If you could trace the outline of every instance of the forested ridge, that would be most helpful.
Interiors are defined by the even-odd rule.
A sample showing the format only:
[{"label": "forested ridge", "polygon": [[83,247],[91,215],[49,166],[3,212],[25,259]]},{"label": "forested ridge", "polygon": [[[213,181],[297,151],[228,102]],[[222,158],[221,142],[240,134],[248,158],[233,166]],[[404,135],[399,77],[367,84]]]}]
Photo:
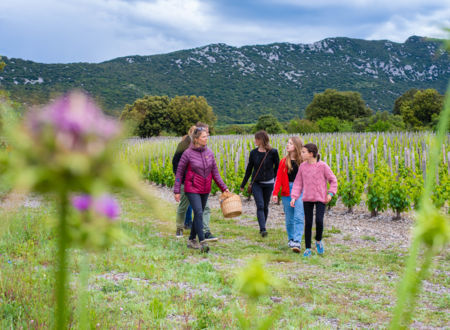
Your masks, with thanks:
[{"label": "forested ridge", "polygon": [[255,122],[261,114],[272,114],[281,121],[287,121],[295,117],[303,117],[306,106],[312,101],[314,94],[322,92],[328,88],[344,91],[358,91],[371,109],[392,111],[395,99],[411,88],[434,88],[443,94],[450,76],[450,63],[448,55],[441,47],[441,41],[412,36],[403,43],[397,43],[385,40],[374,41],[346,38],[330,38],[311,44],[278,43],[267,45],[246,46],[237,48],[222,44],[217,44],[160,55],[146,56],[127,56],[100,63],[43,64],[19,59],[3,57],[6,66],[0,74],[0,88],[10,92],[12,99],[27,104],[43,104],[60,93],[75,88],[81,88],[93,95],[108,113],[118,115],[126,105],[145,95],[193,95],[204,96],[222,124]]}]

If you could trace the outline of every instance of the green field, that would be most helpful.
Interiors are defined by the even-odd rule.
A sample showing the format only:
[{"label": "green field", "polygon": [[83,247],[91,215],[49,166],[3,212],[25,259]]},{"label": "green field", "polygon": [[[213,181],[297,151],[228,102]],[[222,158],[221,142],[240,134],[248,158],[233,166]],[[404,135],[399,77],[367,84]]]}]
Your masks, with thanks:
[{"label": "green field", "polygon": [[[397,247],[386,247],[379,250],[353,244],[334,244],[333,236],[341,234],[334,228],[325,231],[327,248],[325,257],[313,256],[309,260],[292,253],[286,245],[285,230],[282,225],[272,231],[267,239],[261,239],[254,229],[235,220],[223,219],[219,211],[214,211],[211,222],[213,231],[220,239],[206,256],[186,248],[186,239],[175,239],[175,205],[160,199],[156,211],[131,194],[117,193],[123,212],[120,225],[128,237],[128,244],[115,245],[104,253],[86,255],[79,249],[69,249],[70,315],[72,328],[78,328],[81,290],[80,279],[87,257],[89,266],[89,282],[87,288],[86,316],[92,329],[98,328],[127,329],[133,328],[190,329],[231,329],[240,327],[237,316],[240,312],[255,323],[272,313],[277,317],[273,329],[384,328],[388,326],[396,300],[396,289],[405,265],[407,251]],[[57,218],[53,198],[39,199],[28,197],[25,201],[19,197],[15,201],[3,200],[0,215],[2,227],[0,233],[0,329],[45,329],[53,326],[55,254],[56,242],[50,219]],[[424,283],[424,289],[420,295],[412,326],[416,328],[448,328],[450,321],[450,254],[447,248],[435,258],[430,277]],[[258,299],[255,311],[247,298],[240,293],[236,285],[236,277],[255,256],[266,259],[265,269],[278,281],[267,294]],[[349,240],[357,232],[345,233]],[[365,236],[362,240],[373,241],[373,237]],[[159,199],[153,187],[148,189]]]}]

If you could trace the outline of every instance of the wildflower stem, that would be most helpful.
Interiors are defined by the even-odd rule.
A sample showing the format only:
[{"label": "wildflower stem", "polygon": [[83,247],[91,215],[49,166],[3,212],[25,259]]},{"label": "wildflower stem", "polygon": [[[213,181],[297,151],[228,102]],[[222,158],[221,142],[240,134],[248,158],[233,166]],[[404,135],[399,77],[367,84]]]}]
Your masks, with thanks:
[{"label": "wildflower stem", "polygon": [[66,253],[68,236],[67,231],[67,220],[68,198],[67,191],[63,191],[60,193],[59,208],[59,231],[58,252],[57,256],[58,266],[56,276],[56,313],[55,317],[56,321],[56,329],[66,329],[66,322],[67,318],[66,313],[66,305],[67,295],[66,291],[67,269],[67,258]]},{"label": "wildflower stem", "polygon": [[[398,299],[390,325],[390,329],[405,329],[409,327],[416,300],[421,287],[422,280],[426,278],[434,256],[437,252],[433,244],[426,246],[422,259],[423,261],[419,271],[417,274],[416,269],[419,259],[419,250],[424,237],[417,235],[429,220],[430,201],[435,181],[436,169],[438,165],[439,153],[439,148],[445,140],[448,133],[448,123],[450,115],[450,83],[447,90],[443,111],[441,113],[436,136],[430,154],[431,163],[429,169],[430,175],[427,175],[424,192],[421,197],[421,206],[416,220],[414,236],[404,276],[400,285],[398,293]],[[432,234],[434,240],[439,234],[444,234],[437,231]],[[440,221],[446,221],[443,216]]]},{"label": "wildflower stem", "polygon": [[88,300],[88,288],[89,266],[89,252],[82,251],[80,266],[80,280],[78,309],[78,313],[79,329],[89,329],[88,316],[87,310]]}]

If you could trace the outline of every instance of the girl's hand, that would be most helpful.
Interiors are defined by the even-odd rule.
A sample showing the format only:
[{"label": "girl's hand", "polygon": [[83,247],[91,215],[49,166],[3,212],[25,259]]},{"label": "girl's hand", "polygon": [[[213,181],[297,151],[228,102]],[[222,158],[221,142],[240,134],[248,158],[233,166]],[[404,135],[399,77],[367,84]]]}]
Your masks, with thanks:
[{"label": "girl's hand", "polygon": [[295,207],[295,202],[296,200],[295,199],[291,199],[290,205],[291,207]]},{"label": "girl's hand", "polygon": [[230,193],[229,189],[225,189],[227,190],[224,190],[224,192]]},{"label": "girl's hand", "polygon": [[174,197],[176,202],[180,202],[181,195],[179,194],[174,194]]},{"label": "girl's hand", "polygon": [[327,194],[326,203],[327,204],[331,201],[332,197],[331,195]]},{"label": "girl's hand", "polygon": [[244,191],[244,187],[241,187],[240,190],[241,191],[243,192]]},{"label": "girl's hand", "polygon": [[278,201],[278,196],[274,195],[273,195],[272,199],[274,203],[277,203]]}]

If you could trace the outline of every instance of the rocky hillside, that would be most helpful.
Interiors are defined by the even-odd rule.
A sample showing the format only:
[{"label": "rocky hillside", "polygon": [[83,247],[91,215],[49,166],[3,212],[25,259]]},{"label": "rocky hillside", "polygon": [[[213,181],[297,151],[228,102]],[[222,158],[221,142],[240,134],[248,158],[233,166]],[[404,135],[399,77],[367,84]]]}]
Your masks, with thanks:
[{"label": "rocky hillside", "polygon": [[296,116],[302,116],[304,109],[312,100],[314,93],[321,92],[328,88],[359,91],[370,107],[376,110],[392,110],[394,99],[410,88],[434,88],[443,94],[450,77],[450,63],[448,53],[442,50],[440,41],[413,36],[407,39],[405,43],[396,43],[389,41],[373,41],[345,38],[330,38],[311,44],[278,43],[267,45],[246,46],[238,48],[222,44],[214,44],[203,47],[161,55],[145,56],[128,56],[100,63],[45,64],[11,58],[3,58],[7,65],[0,75],[0,87],[9,91],[14,99],[29,104],[44,103],[60,92],[75,88],[81,88],[92,94],[109,113],[118,114],[125,105],[146,94],[170,96],[192,94],[205,96],[217,115],[220,123],[241,123],[254,122],[262,113],[272,113],[281,120],[289,120]]}]

